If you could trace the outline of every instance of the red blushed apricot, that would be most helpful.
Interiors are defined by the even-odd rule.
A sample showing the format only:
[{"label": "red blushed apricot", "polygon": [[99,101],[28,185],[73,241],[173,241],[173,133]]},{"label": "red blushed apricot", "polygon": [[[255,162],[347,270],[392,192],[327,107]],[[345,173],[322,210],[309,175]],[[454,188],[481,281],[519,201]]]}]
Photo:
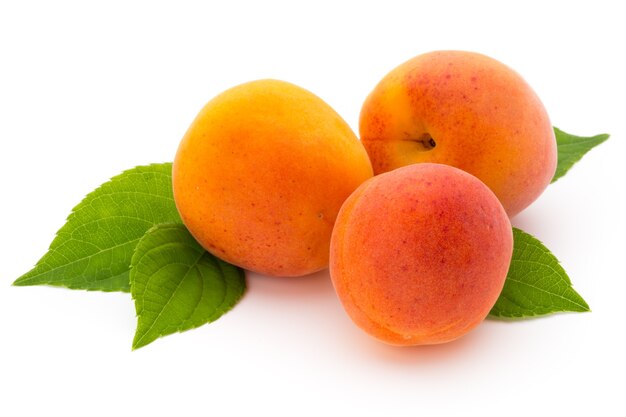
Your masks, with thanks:
[{"label": "red blushed apricot", "polygon": [[536,200],[553,178],[557,161],[557,151],[554,133],[547,112],[537,95],[518,73],[496,60],[480,54],[462,51],[437,51],[418,56],[397,67],[384,77],[367,98],[362,108],[360,118],[360,135],[371,159],[375,174],[384,172],[413,163],[424,162],[440,163],[455,166],[479,178],[495,193],[510,216],[514,216]]},{"label": "red blushed apricot", "polygon": [[175,202],[185,225],[202,246],[217,257],[246,269],[274,276],[295,276],[308,274],[327,267],[331,232],[337,214],[344,200],[364,181],[373,175],[367,153],[345,121],[326,103],[308,91],[289,83],[273,80],[262,80],[239,85],[218,95],[203,108],[190,127],[181,142],[173,164],[173,187]]},{"label": "red blushed apricot", "polygon": [[485,318],[495,303],[503,287],[511,258],[513,241],[511,224],[505,210],[491,190],[477,178],[454,167],[438,164],[425,163],[412,165],[379,175],[365,182],[346,200],[337,218],[331,241],[330,272],[335,289],[345,309],[354,322],[372,336],[393,345],[416,345],[448,342],[466,334]]}]

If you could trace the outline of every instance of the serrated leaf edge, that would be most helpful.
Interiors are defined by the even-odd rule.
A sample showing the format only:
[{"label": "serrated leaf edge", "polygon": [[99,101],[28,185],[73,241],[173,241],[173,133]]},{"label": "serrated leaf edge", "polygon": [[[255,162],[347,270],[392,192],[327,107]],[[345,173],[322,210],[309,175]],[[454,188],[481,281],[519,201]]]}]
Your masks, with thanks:
[{"label": "serrated leaf edge", "polygon": [[[57,240],[61,231],[65,226],[69,222],[77,215],[77,211],[81,210],[89,199],[104,188],[111,187],[113,183],[122,181],[124,176],[136,170],[146,170],[155,166],[172,165],[170,161],[160,163],[151,163],[147,165],[140,165],[127,169],[103,182],[97,187],[83,197],[81,201],[73,207],[67,216],[64,223],[55,233],[55,235],[46,251],[30,270],[18,277],[12,284],[12,286],[25,286],[40,285],[56,287],[61,287],[76,290],[112,292],[130,292],[130,287],[122,289],[93,287],[88,288],[63,281],[54,281],[31,283],[29,282],[48,272],[39,273],[35,273],[36,269],[42,265],[44,257],[50,252],[56,250],[58,245]],[[111,249],[130,244],[136,245],[141,238],[138,238],[106,249],[107,251]],[[103,279],[94,281],[94,283],[112,280],[124,274],[129,274],[129,270],[121,274]],[[68,265],[96,256],[104,251],[101,251],[86,258],[82,258],[67,264]],[[173,199],[161,197],[173,201]]]},{"label": "serrated leaf edge", "polygon": [[590,151],[610,138],[610,134],[605,133],[592,136],[580,136],[571,134],[564,131],[556,127],[553,127],[555,135],[555,139],[557,143],[557,153],[561,149],[577,145],[577,143],[573,143],[559,144],[556,138],[558,134],[562,134],[589,142],[596,142],[588,149],[571,162],[571,165],[564,170],[561,174],[557,176],[558,172],[558,163],[553,177],[550,182],[551,184],[554,183],[564,176]]},{"label": "serrated leaf edge", "polygon": [[[131,350],[136,350],[149,344],[160,338],[176,333],[180,333],[201,327],[205,325],[213,322],[232,309],[241,299],[245,294],[247,290],[247,285],[245,285],[245,271],[238,267],[233,266],[238,276],[244,280],[244,284],[242,290],[228,307],[224,307],[228,298],[228,295],[232,293],[232,286],[228,285],[228,281],[224,269],[224,261],[212,255],[209,259],[217,265],[221,273],[220,278],[223,283],[225,288],[223,297],[220,303],[214,310],[210,317],[202,323],[185,328],[185,324],[188,319],[175,327],[173,332],[158,332],[155,338],[144,344],[138,343],[154,326],[156,319],[152,324],[148,330],[136,341],[137,332],[133,340]],[[182,225],[175,223],[164,223],[155,225],[148,230],[144,235],[145,236],[154,230],[166,227],[177,228]],[[201,252],[197,260],[194,264],[195,265],[204,257],[207,252]],[[132,265],[136,264],[134,258],[136,254],[135,251],[131,265],[131,272],[133,268]],[[141,313],[137,312],[136,317],[139,321]],[[154,248],[144,253],[142,257],[151,251],[158,248]],[[175,291],[165,305],[173,298]],[[194,312],[200,303],[199,302],[194,307]],[[179,282],[178,288],[184,279]],[[175,245],[180,243],[170,243]],[[187,273],[193,268],[189,268]],[[134,302],[136,297],[132,297]]]},{"label": "serrated leaf edge", "polygon": [[[588,304],[584,299],[573,287],[571,279],[561,264],[561,261],[536,237],[518,228],[513,227],[513,230],[525,235],[532,237],[537,243],[537,247],[544,250],[555,259],[557,264],[564,276],[558,274],[560,278],[564,280],[569,286],[568,288],[576,295],[577,295],[584,304],[584,306],[574,301],[566,299],[573,304],[580,306],[583,310],[576,310],[558,309],[545,313],[532,313],[528,314],[518,313],[513,313],[509,314],[503,313],[499,313],[495,314],[490,311],[487,318],[492,319],[509,319],[513,320],[520,319],[530,319],[550,316],[555,314],[592,312]],[[549,293],[544,290],[518,280],[512,280],[519,284],[524,285],[538,289],[541,291],[564,299],[565,298],[557,294]],[[560,272],[549,266],[547,266],[556,273]],[[525,242],[525,246],[529,246],[529,243]],[[507,274],[506,280],[510,279]],[[512,261],[511,264],[512,264],[518,261]],[[501,293],[499,297],[503,296]]]}]

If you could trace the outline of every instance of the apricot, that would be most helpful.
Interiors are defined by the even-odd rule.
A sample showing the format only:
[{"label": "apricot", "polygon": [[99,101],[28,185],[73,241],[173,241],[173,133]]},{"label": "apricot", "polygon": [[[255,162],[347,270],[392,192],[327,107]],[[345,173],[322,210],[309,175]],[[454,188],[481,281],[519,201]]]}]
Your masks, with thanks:
[{"label": "apricot", "polygon": [[179,146],[173,166],[173,187],[175,202],[184,223],[191,233],[204,248],[221,259],[249,270],[276,276],[295,276],[308,274],[327,267],[331,232],[339,209],[350,193],[373,174],[366,151],[346,122],[326,103],[310,92],[287,82],[272,80],[261,80],[240,85],[223,92],[206,104],[189,128]]},{"label": "apricot", "polygon": [[546,110],[537,95],[518,73],[496,60],[481,54],[462,51],[438,51],[417,56],[394,69],[381,80],[364,102],[360,117],[360,137],[369,154],[376,174],[414,163],[423,162],[443,163],[454,166],[472,174],[487,184],[500,200],[509,215],[514,216],[536,200],[550,182],[556,169],[557,151],[553,129]]},{"label": "apricot", "polygon": [[347,313],[356,324],[372,336],[393,345],[416,345],[448,342],[466,334],[485,318],[495,303],[503,287],[512,254],[512,228],[506,212],[492,191],[477,178],[461,170],[447,165],[424,163],[400,168],[374,177],[361,185],[345,202],[337,218],[331,241],[330,272],[335,289]]}]

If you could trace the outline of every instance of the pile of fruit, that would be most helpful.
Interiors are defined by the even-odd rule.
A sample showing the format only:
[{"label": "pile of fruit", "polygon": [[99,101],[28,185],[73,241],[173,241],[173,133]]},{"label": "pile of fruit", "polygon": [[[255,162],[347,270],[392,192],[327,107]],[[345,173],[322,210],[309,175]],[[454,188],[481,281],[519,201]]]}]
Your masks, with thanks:
[{"label": "pile of fruit", "polygon": [[360,117],[360,142],[344,120],[317,96],[292,84],[267,79],[237,86],[212,99],[200,112],[180,144],[173,167],[174,198],[184,224],[206,250],[226,261],[252,271],[275,276],[305,275],[328,267],[330,254],[330,273],[337,293],[353,321],[372,335],[394,344],[438,343],[452,340],[471,330],[485,318],[497,300],[504,284],[513,248],[512,228],[507,215],[515,215],[534,201],[549,184],[556,170],[557,152],[555,137],[545,108],[529,85],[514,71],[495,60],[479,54],[453,51],[421,55],[392,70],[365,100]]},{"label": "pile of fruit", "polygon": [[[553,180],[562,156],[548,114],[534,91],[512,68],[481,54],[458,51],[437,51],[418,56],[390,71],[371,92],[362,107],[359,126],[361,140],[329,105],[307,90],[283,81],[263,80],[242,84],[217,95],[201,110],[182,139],[173,163],[136,168],[102,186],[78,205],[44,257],[31,272],[16,280],[16,285],[45,284],[110,291],[132,291],[139,319],[134,347],[140,347],[165,334],[194,327],[214,320],[237,303],[246,288],[243,269],[271,276],[296,277],[328,268],[337,294],[350,318],[370,335],[393,345],[416,345],[449,342],[467,333],[491,313],[503,290],[513,254],[518,244],[509,219],[533,203]],[[559,310],[588,311],[555,259],[547,268],[556,278],[561,298],[572,304]],[[548,306],[543,310],[527,311],[520,305],[506,306],[510,317],[560,311]],[[571,166],[582,154],[562,159]],[[89,242],[97,242],[99,251],[88,248]],[[110,239],[112,229],[126,229]],[[609,137],[597,136],[591,147]],[[582,139],[564,134],[564,140]]]}]

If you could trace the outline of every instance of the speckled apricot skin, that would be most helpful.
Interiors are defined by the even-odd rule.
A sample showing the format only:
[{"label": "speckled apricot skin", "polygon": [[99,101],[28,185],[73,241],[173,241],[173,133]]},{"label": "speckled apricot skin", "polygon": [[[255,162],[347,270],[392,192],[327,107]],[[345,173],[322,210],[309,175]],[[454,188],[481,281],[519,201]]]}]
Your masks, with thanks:
[{"label": "speckled apricot skin", "polygon": [[343,202],[357,186],[373,175],[367,153],[345,121],[326,103],[308,91],[289,83],[273,80],[260,80],[240,85],[226,91],[211,100],[200,112],[181,141],[173,165],[173,186],[175,202],[185,225],[202,246],[217,257],[249,270],[272,276],[296,276],[305,275],[327,267],[331,232],[337,214]]},{"label": "speckled apricot skin", "polygon": [[[362,108],[360,118],[360,137],[369,154],[376,174],[416,162],[431,162],[452,165],[473,174],[490,187],[498,197],[510,216],[514,216],[536,200],[550,182],[556,169],[557,151],[553,129],[545,108],[531,87],[513,70],[498,61],[480,54],[462,51],[438,51],[420,55],[397,67],[384,77],[367,98]],[[435,142],[434,148],[424,141],[429,134]]]},{"label": "speckled apricot skin", "polygon": [[362,184],[345,202],[338,216],[331,240],[330,273],[336,291],[347,313],[358,326],[381,341],[394,345],[417,345],[449,342],[465,334],[478,325],[488,314],[502,290],[511,259],[513,240],[509,218],[496,197],[481,181],[465,172],[447,165],[424,163],[411,165],[378,175]]}]

